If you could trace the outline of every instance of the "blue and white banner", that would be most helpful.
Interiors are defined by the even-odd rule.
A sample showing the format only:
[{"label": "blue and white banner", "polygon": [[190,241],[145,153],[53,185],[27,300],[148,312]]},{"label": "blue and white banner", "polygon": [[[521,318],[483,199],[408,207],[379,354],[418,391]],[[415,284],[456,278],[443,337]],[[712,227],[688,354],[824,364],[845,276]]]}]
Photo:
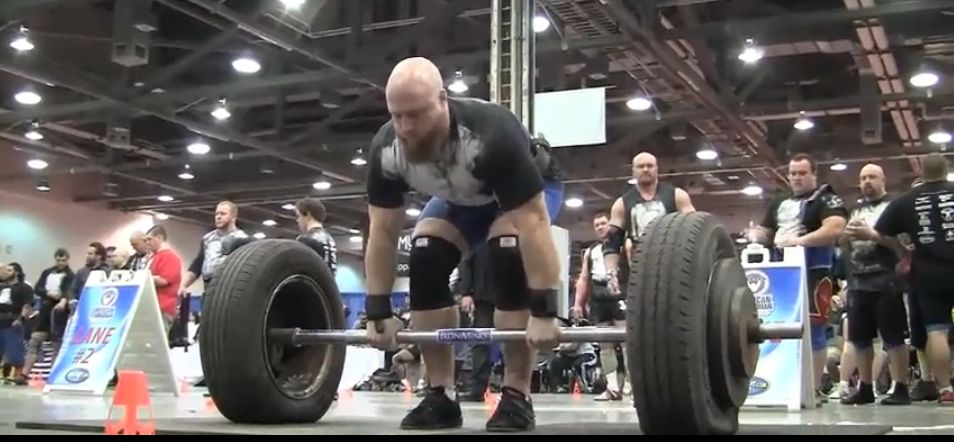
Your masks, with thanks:
[{"label": "blue and white banner", "polygon": [[114,375],[114,370],[137,305],[137,296],[140,290],[139,285],[88,285],[83,290],[76,311],[64,336],[64,341],[46,382],[49,388],[103,392]]},{"label": "blue and white banner", "polygon": [[[791,410],[798,410],[805,404],[804,389],[812,384],[810,354],[807,349],[808,333],[807,326],[802,340],[767,340],[761,344],[758,362],[755,373],[750,383],[749,394],[744,406],[784,406]],[[755,298],[759,317],[764,324],[794,323],[806,324],[807,318],[804,255],[786,251],[784,261],[748,263],[743,252],[743,265],[749,287]]]}]

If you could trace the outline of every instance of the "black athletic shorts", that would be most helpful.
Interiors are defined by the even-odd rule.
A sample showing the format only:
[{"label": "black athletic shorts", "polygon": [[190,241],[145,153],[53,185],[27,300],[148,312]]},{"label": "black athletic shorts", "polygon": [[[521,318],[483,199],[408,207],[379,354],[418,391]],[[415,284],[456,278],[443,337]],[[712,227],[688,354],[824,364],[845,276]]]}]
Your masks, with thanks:
[{"label": "black athletic shorts", "polygon": [[607,323],[613,321],[621,321],[625,319],[625,313],[619,304],[623,297],[607,297],[596,297],[590,301],[589,311],[590,321],[594,324],[598,324]]},{"label": "black athletic shorts", "polygon": [[952,325],[952,308],[954,308],[954,278],[952,268],[943,264],[939,265],[932,262],[916,261],[912,264],[911,291],[916,292],[922,315],[923,323],[927,332],[949,330]]},{"label": "black athletic shorts", "polygon": [[886,348],[892,348],[903,345],[907,329],[907,321],[903,299],[900,293],[891,290],[882,292],[866,291],[848,291],[848,332],[851,343],[857,348],[864,349],[870,347],[873,341],[880,333]]}]

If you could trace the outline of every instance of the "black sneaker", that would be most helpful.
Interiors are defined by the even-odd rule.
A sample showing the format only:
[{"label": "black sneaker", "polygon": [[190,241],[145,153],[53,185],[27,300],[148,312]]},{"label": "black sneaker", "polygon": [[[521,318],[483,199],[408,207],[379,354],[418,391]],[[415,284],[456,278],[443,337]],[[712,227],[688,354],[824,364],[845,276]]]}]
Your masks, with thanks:
[{"label": "black sneaker", "polygon": [[915,402],[924,401],[933,401],[937,400],[938,394],[938,389],[936,383],[932,381],[918,380],[915,384],[910,393],[910,399]]},{"label": "black sneaker", "polygon": [[876,399],[874,394],[873,385],[861,382],[856,391],[847,397],[841,400],[841,404],[846,405],[857,405],[870,404],[874,403]]},{"label": "black sneaker", "polygon": [[400,427],[406,429],[424,430],[454,428],[461,427],[463,423],[461,409],[458,402],[447,397],[444,387],[427,388],[420,404],[410,411],[401,422]]},{"label": "black sneaker", "polygon": [[911,399],[909,395],[907,385],[903,384],[897,383],[889,395],[880,401],[880,405],[911,405]]},{"label": "black sneaker", "polygon": [[486,424],[486,431],[491,432],[512,432],[531,431],[535,429],[535,416],[530,399],[521,392],[510,387],[502,387],[501,394],[496,410]]}]

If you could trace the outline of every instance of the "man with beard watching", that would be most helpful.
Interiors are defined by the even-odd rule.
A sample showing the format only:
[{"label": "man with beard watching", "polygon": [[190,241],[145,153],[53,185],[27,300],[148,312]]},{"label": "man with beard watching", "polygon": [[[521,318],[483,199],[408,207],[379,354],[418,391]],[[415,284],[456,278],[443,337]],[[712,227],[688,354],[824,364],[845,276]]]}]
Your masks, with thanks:
[{"label": "man with beard watching", "polygon": [[182,291],[187,290],[200,276],[206,286],[209,283],[221,265],[227,255],[242,245],[251,241],[250,237],[242,230],[235,227],[238,214],[238,206],[230,201],[222,201],[216,207],[214,216],[215,230],[206,233],[202,238],[198,254],[189,266],[188,271],[184,276],[184,281],[182,285]]},{"label": "man with beard watching", "polygon": [[42,272],[34,287],[35,293],[40,303],[35,328],[31,334],[28,346],[22,374],[15,382],[20,385],[27,385],[29,374],[40,355],[40,351],[43,341],[51,340],[54,348],[53,352],[54,356],[58,353],[68,317],[67,310],[67,297],[75,275],[68,264],[70,255],[66,249],[60,248],[54,252],[54,265]]},{"label": "man with beard watching", "polygon": [[32,313],[33,289],[24,280],[23,269],[17,263],[5,264],[0,263],[0,353],[3,357],[3,374],[5,383],[12,383],[21,376],[21,371],[24,364],[24,350],[23,341],[24,333],[23,324]]},{"label": "man with beard watching", "polygon": [[86,252],[85,265],[76,272],[69,294],[69,298],[71,302],[78,302],[89,276],[92,271],[101,270],[105,272],[109,272],[109,268],[106,264],[106,248],[99,242],[93,242],[89,244]]}]

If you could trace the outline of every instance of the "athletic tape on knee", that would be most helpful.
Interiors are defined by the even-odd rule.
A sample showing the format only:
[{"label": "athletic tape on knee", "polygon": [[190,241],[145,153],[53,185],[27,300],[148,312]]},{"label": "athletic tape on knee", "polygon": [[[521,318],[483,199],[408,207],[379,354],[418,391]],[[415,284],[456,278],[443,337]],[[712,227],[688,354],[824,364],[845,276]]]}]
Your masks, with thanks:
[{"label": "athletic tape on knee", "polygon": [[496,309],[503,311],[516,311],[525,310],[530,307],[530,294],[517,237],[508,235],[490,238],[487,244],[487,263]]},{"label": "athletic tape on knee", "polygon": [[411,310],[419,311],[439,309],[457,305],[450,290],[449,283],[450,276],[460,261],[461,253],[457,246],[442,238],[430,236],[422,236],[414,238],[409,258],[409,274],[410,282],[409,303]]}]

